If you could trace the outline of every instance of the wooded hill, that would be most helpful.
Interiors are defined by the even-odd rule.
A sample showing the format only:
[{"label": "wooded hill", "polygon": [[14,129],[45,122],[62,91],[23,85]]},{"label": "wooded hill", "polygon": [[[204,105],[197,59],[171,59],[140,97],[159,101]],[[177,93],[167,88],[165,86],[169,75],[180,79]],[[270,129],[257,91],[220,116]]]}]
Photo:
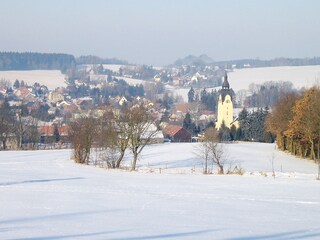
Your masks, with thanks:
[{"label": "wooded hill", "polygon": [[22,53],[14,52],[0,52],[0,70],[61,70],[63,71],[71,67],[76,65],[75,56],[67,54],[49,53],[40,53],[26,52]]}]

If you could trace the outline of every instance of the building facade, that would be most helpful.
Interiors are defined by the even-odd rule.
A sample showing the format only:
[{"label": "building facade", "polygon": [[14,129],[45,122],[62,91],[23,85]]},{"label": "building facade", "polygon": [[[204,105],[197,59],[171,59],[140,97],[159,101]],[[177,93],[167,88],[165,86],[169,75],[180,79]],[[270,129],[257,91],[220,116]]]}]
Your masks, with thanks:
[{"label": "building facade", "polygon": [[227,73],[225,73],[224,80],[222,86],[222,88],[219,95],[218,104],[218,114],[217,118],[216,127],[219,130],[224,122],[225,127],[231,128],[234,123],[236,125],[233,118],[233,105],[231,92],[230,87],[230,83],[229,85]]}]

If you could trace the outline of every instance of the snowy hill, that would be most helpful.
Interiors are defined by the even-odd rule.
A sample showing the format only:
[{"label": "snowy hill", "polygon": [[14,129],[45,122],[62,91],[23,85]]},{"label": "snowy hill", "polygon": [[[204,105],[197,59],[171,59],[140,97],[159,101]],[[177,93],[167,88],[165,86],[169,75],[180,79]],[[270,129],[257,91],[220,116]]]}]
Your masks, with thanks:
[{"label": "snowy hill", "polygon": [[251,83],[260,84],[269,81],[287,81],[292,82],[294,87],[298,89],[303,87],[307,88],[320,83],[320,65],[315,65],[311,66],[290,66],[274,67],[252,68],[234,69],[234,71],[228,74],[230,85],[235,91],[243,89],[248,89]]},{"label": "snowy hill", "polygon": [[[320,213],[320,200],[319,181],[315,180],[317,166],[309,161],[299,159],[278,151],[273,144],[243,143],[226,145],[226,151],[234,164],[240,164],[247,171],[245,175],[200,175],[202,166],[200,160],[195,154],[198,144],[165,144],[148,146],[144,151],[138,167],[139,172],[130,172],[118,170],[106,170],[98,167],[78,165],[70,161],[70,150],[0,152],[0,239],[305,239],[320,239],[320,229],[317,220]],[[271,159],[274,159],[276,178],[271,177]],[[163,169],[160,175],[159,168]],[[263,171],[268,174],[259,174]]]},{"label": "snowy hill", "polygon": [[58,87],[66,87],[65,77],[66,76],[60,72],[62,71],[56,70],[28,70],[24,71],[0,71],[0,79],[4,79],[12,82],[12,85],[17,78],[20,82],[22,80],[29,85],[32,85],[37,82],[41,85],[45,85],[51,90],[53,90]]}]

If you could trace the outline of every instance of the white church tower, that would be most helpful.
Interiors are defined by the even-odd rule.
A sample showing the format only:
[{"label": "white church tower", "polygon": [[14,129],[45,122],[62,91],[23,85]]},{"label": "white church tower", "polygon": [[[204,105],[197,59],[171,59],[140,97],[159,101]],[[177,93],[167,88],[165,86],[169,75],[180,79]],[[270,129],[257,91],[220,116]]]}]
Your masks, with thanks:
[{"label": "white church tower", "polygon": [[227,73],[225,73],[224,80],[222,86],[222,88],[219,95],[218,106],[218,116],[216,124],[216,129],[220,129],[223,121],[226,127],[231,128],[232,125],[234,120],[233,119],[233,105],[230,88],[230,83],[229,85]]}]

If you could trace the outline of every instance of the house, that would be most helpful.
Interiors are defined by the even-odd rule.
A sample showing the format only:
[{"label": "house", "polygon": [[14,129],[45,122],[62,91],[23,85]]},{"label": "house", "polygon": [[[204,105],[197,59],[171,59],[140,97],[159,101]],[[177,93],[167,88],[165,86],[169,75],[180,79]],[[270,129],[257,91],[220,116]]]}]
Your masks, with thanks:
[{"label": "house", "polygon": [[215,115],[213,111],[202,111],[200,116],[199,119],[201,121],[213,121],[215,119]]},{"label": "house", "polygon": [[161,82],[161,76],[158,74],[157,73],[154,77],[154,81],[157,82]]},{"label": "house", "polygon": [[75,99],[74,102],[79,108],[83,110],[91,108],[93,103],[93,99],[90,97],[83,97],[81,98]]},{"label": "house", "polygon": [[157,128],[155,124],[151,124],[151,125],[147,127],[146,131],[142,134],[141,139],[142,137],[142,139],[151,137],[150,138],[149,144],[162,143],[164,142],[164,136],[162,132],[162,131],[157,130]]},{"label": "house", "polygon": [[175,105],[174,108],[177,113],[182,113],[184,115],[189,112],[191,111],[190,108],[190,107],[189,103],[179,103]]},{"label": "house", "polygon": [[26,87],[21,87],[15,90],[16,97],[17,96],[18,97],[26,102],[31,102],[36,100],[36,99],[35,95],[31,92],[32,90],[32,89],[30,90]]},{"label": "house", "polygon": [[64,95],[58,91],[52,91],[51,93],[50,91],[48,98],[51,102],[56,103],[62,101],[64,101]]},{"label": "house", "polygon": [[196,74],[192,76],[191,81],[199,82],[197,81],[201,80],[207,80],[208,78],[204,75],[203,75],[198,72]]},{"label": "house", "polygon": [[173,142],[191,142],[191,133],[182,127],[181,126],[171,125],[167,125],[163,130],[163,134],[165,139],[169,139]]},{"label": "house", "polygon": [[3,95],[5,95],[7,91],[7,87],[3,86],[0,86],[0,93]]},{"label": "house", "polygon": [[[40,134],[41,143],[52,143],[56,142],[54,130],[56,128],[52,125],[49,126],[47,125],[43,126],[40,126],[39,130]],[[58,126],[59,138],[60,136],[60,141],[65,142],[67,142],[68,136],[68,126],[64,125],[59,127]]]},{"label": "house", "polygon": [[120,106],[124,106],[122,105],[128,102],[128,101],[124,96],[118,101],[120,102],[118,102]]},{"label": "house", "polygon": [[183,86],[184,82],[184,80],[182,78],[178,77],[174,77],[172,81],[173,86]]}]

